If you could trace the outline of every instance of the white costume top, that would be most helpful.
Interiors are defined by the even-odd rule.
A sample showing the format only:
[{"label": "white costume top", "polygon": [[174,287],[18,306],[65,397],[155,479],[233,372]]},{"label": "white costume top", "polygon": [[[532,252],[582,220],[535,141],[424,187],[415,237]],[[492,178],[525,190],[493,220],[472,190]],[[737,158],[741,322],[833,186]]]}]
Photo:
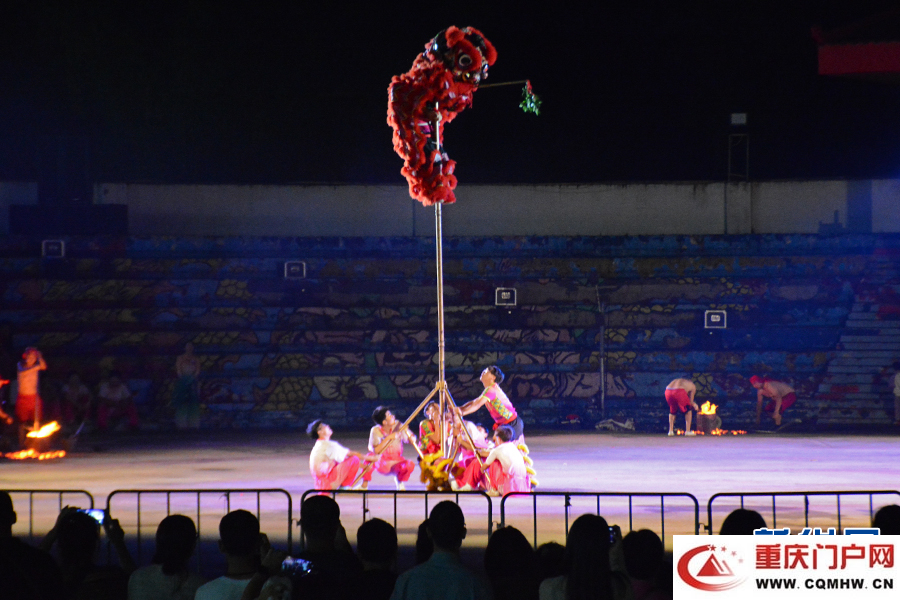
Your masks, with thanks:
[{"label": "white costume top", "polygon": [[527,474],[526,467],[522,453],[517,447],[516,442],[506,442],[499,445],[492,450],[484,462],[485,466],[489,465],[496,460],[499,461],[504,472],[512,476],[524,476]]},{"label": "white costume top", "polygon": [[349,449],[334,441],[321,439],[316,441],[310,455],[310,470],[314,473],[319,473],[317,467],[323,463],[331,461],[335,463],[343,462],[348,457]]}]

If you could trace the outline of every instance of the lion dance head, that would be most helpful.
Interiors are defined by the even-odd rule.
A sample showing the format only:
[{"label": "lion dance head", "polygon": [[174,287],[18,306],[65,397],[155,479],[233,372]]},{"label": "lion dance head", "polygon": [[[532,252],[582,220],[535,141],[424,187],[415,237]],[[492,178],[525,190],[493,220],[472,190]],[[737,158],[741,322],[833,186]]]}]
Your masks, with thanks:
[{"label": "lion dance head", "polygon": [[458,182],[454,174],[456,163],[447,156],[443,142],[443,128],[460,112],[472,103],[472,95],[479,85],[488,75],[488,68],[496,62],[497,54],[493,46],[480,31],[472,27],[460,28],[452,26],[437,35],[425,45],[425,51],[418,55],[409,71],[393,77],[390,85],[387,121],[392,128],[394,149],[405,161],[401,172],[407,180],[411,197],[428,206],[438,203],[455,203],[454,190]]}]

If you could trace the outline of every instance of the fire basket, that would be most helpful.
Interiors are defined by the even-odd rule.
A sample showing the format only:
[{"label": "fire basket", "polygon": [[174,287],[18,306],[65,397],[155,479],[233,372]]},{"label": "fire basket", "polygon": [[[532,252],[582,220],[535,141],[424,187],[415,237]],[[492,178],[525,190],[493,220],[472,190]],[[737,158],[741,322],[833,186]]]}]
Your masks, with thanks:
[{"label": "fire basket", "polygon": [[722,421],[720,417],[716,414],[717,406],[708,401],[700,406],[700,411],[697,415],[696,429],[704,434],[709,435],[716,431],[721,429]]}]

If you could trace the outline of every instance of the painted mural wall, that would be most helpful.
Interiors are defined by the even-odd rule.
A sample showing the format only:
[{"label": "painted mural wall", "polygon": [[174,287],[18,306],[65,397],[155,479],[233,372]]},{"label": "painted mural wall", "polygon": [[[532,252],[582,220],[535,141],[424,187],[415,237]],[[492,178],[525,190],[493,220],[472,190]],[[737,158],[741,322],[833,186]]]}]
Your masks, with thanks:
[{"label": "painted mural wall", "polygon": [[[787,416],[800,427],[882,426],[893,422],[890,365],[900,356],[900,235],[771,236],[547,237],[448,237],[444,248],[448,382],[453,397],[461,403],[480,394],[479,372],[492,363],[507,372],[506,390],[530,427],[592,428],[611,420],[655,433],[666,428],[665,385],[674,377],[692,377],[698,385],[698,398],[717,404],[725,429],[755,428],[756,394],[747,381],[753,373],[788,381],[801,399]],[[48,359],[47,396],[73,371],[94,386],[112,369],[120,371],[138,397],[146,426],[171,427],[175,359],[189,341],[200,356],[203,427],[301,427],[318,416],[346,428],[368,428],[373,407],[389,403],[403,416],[415,408],[433,387],[437,371],[434,245],[428,237],[345,238],[265,237],[136,237],[116,239],[68,238],[66,259],[40,259],[38,239],[6,238],[0,245],[0,317],[5,345],[0,377],[9,378],[22,347],[37,345]],[[726,329],[704,328],[706,310],[727,310]],[[285,279],[284,262],[300,259],[306,262],[307,278]],[[497,287],[516,288],[517,306],[495,306]]]}]

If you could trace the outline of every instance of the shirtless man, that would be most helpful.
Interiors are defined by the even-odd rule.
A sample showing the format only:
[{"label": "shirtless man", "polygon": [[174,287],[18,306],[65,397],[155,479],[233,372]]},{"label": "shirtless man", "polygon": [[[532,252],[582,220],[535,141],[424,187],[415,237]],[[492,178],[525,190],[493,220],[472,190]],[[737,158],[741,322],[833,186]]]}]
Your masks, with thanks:
[{"label": "shirtless man", "polygon": [[665,398],[669,408],[669,427],[668,436],[674,436],[674,425],[677,411],[682,412],[685,416],[686,427],[685,432],[685,436],[695,436],[695,432],[691,431],[692,413],[689,409],[690,408],[698,412],[699,408],[694,399],[696,391],[696,386],[690,379],[678,378],[670,382],[666,387],[665,394]]},{"label": "shirtless man", "polygon": [[23,352],[23,360],[17,364],[18,376],[18,394],[15,406],[15,414],[20,424],[32,422],[37,426],[42,419],[43,404],[39,394],[39,372],[48,368],[41,354],[36,348],[30,347]]},{"label": "shirtless man", "polygon": [[754,375],[750,379],[751,384],[757,391],[756,425],[760,425],[761,414],[763,407],[764,398],[772,399],[765,407],[766,412],[771,412],[776,426],[781,426],[783,412],[795,403],[797,399],[795,390],[786,383]]}]

